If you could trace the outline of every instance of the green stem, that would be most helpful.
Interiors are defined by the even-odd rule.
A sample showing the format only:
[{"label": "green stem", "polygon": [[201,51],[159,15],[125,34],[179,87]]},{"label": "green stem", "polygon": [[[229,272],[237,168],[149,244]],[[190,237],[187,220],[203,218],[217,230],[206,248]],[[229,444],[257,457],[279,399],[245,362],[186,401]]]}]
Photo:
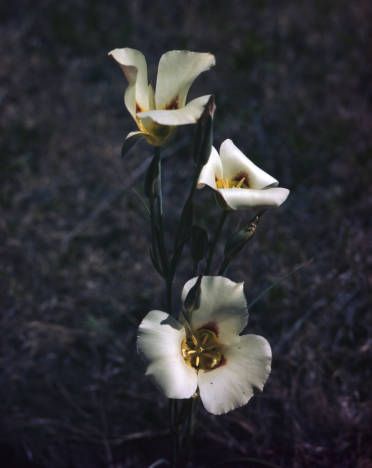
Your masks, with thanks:
[{"label": "green stem", "polygon": [[193,441],[195,424],[197,399],[191,397],[189,404],[189,410],[187,422],[185,441],[186,460],[190,462],[192,461],[193,453]]},{"label": "green stem", "polygon": [[178,440],[179,434],[178,436],[177,415],[177,411],[176,400],[170,398],[169,403],[170,427],[171,438],[172,442],[171,465],[174,468],[176,468],[178,464],[179,453],[178,446],[179,448]]},{"label": "green stem", "polygon": [[162,256],[166,259],[166,269],[168,272],[169,266],[169,262],[167,256],[165,245],[164,226],[163,222],[163,218],[162,191],[162,179],[161,181],[162,174],[161,165],[162,167],[161,152],[160,147],[154,147],[154,154],[159,157],[159,205],[160,217],[159,221],[160,239],[160,247]]},{"label": "green stem", "polygon": [[168,275],[166,279],[166,298],[167,310],[170,315],[172,315],[172,293],[173,279],[173,275],[169,274]]},{"label": "green stem", "polygon": [[[178,227],[174,244],[174,251],[170,265],[170,274],[174,275],[186,241],[180,241],[180,236],[182,233]],[[189,193],[182,211],[181,218],[187,210],[190,204],[192,204],[194,195],[197,187],[198,178],[202,167],[199,165],[197,165],[194,173],[192,182]]]},{"label": "green stem", "polygon": [[209,254],[205,270],[205,275],[208,275],[210,272],[211,265],[215,250],[217,244],[225,222],[228,214],[229,212],[226,210],[224,210],[220,218],[211,247],[210,248]]}]

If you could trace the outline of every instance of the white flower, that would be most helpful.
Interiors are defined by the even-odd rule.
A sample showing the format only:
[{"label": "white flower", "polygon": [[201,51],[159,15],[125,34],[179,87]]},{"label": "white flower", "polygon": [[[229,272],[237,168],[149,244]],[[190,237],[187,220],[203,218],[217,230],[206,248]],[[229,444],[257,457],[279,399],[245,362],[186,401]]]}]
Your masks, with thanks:
[{"label": "white flower", "polygon": [[[253,387],[262,390],[271,370],[271,348],[266,339],[257,335],[239,335],[248,323],[248,312],[242,283],[236,283],[224,277],[218,276],[204,276],[201,283],[200,307],[192,312],[189,330],[184,322],[176,320],[164,311],[154,310],[148,313],[139,326],[138,347],[150,363],[145,374],[152,375],[167,397],[175,399],[184,399],[192,397],[198,390],[205,409],[214,414],[222,414],[246,404],[254,394]],[[197,277],[185,283],[182,295],[183,302],[190,289],[196,282]]]},{"label": "white flower", "polygon": [[203,72],[215,65],[215,57],[209,53],[199,53],[187,51],[170,51],[162,55],[159,62],[155,93],[148,81],[147,64],[144,56],[140,51],[129,48],[113,49],[109,54],[120,64],[129,84],[124,95],[125,105],[137,124],[139,131],[128,133],[127,138],[143,135],[150,144],[157,146],[163,145],[173,132],[175,126],[195,123],[199,118],[210,96],[203,96],[186,103],[187,94],[194,80]]},{"label": "white flower", "polygon": [[238,149],[229,138],[220,145],[220,155],[213,146],[208,162],[203,167],[198,180],[198,188],[202,188],[206,185],[210,187],[217,192],[224,203],[230,209],[242,209],[247,207],[264,206],[279,206],[285,201],[289,194],[289,190],[285,188],[277,187],[278,181],[258,167]]}]

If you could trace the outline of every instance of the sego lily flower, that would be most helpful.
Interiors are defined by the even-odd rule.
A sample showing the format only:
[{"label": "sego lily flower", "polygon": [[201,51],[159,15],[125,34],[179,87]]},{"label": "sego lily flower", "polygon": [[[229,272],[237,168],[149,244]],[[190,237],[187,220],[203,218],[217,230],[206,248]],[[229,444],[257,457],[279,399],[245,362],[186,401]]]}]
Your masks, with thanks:
[{"label": "sego lily flower", "polygon": [[285,201],[289,194],[289,189],[277,187],[278,181],[258,167],[237,148],[231,140],[227,139],[221,145],[219,154],[213,146],[208,162],[203,167],[199,176],[198,183],[198,188],[202,188],[206,185],[210,187],[218,193],[224,204],[228,209],[240,209],[248,207],[263,206],[279,206]]},{"label": "sego lily flower", "polygon": [[113,49],[109,54],[120,64],[129,84],[124,95],[125,105],[137,124],[139,130],[128,134],[126,138],[144,136],[150,144],[157,146],[164,144],[173,132],[175,126],[195,123],[199,118],[210,96],[203,96],[186,103],[187,94],[194,80],[203,72],[215,65],[215,57],[209,53],[200,53],[174,50],[163,54],[159,62],[155,93],[148,81],[148,76],[146,59],[140,51],[129,48]]},{"label": "sego lily flower", "polygon": [[[198,392],[206,410],[214,414],[222,414],[246,404],[254,394],[254,387],[262,390],[271,370],[271,349],[269,343],[263,337],[251,334],[239,335],[248,323],[248,312],[242,283],[236,283],[224,277],[218,276],[204,276],[201,283],[199,308],[193,311],[189,323],[182,319],[178,321],[165,312],[154,310],[148,313],[139,326],[138,347],[150,363],[145,374],[152,376],[168,398],[179,399],[190,398]],[[198,279],[194,277],[185,284],[182,295],[183,302]]]}]

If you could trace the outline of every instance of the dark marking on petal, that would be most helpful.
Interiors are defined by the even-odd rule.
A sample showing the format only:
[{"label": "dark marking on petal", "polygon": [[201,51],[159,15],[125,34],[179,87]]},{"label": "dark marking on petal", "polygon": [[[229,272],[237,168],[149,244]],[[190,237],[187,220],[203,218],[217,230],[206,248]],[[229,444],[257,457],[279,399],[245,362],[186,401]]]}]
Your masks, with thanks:
[{"label": "dark marking on petal", "polygon": [[220,366],[226,365],[227,361],[224,355],[222,355],[221,360],[218,366],[216,367],[222,367]]},{"label": "dark marking on petal", "polygon": [[216,323],[214,322],[209,322],[203,325],[204,326],[199,327],[199,330],[204,329],[205,329],[212,331],[218,338],[219,332],[218,327]]},{"label": "dark marking on petal", "polygon": [[136,102],[136,113],[139,113],[143,111],[143,110],[140,105]]},{"label": "dark marking on petal", "polygon": [[249,188],[249,178],[248,174],[242,171],[238,173],[238,174],[234,176],[232,180],[237,183],[239,183],[243,178],[244,180],[242,183],[241,187],[248,188]]},{"label": "dark marking on petal", "polygon": [[174,110],[179,108],[178,97],[177,95],[170,103],[166,105],[165,109],[168,110]]}]

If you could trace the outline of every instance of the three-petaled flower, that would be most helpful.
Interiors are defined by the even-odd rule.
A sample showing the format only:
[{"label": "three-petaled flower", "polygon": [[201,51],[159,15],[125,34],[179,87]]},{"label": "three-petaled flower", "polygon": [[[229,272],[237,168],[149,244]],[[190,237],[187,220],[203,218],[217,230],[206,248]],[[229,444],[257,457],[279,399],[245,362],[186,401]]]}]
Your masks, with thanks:
[{"label": "three-petaled flower", "polygon": [[202,188],[206,185],[210,187],[218,193],[224,205],[229,209],[242,209],[247,207],[264,206],[279,206],[285,201],[289,194],[289,190],[285,188],[277,187],[278,181],[258,167],[237,148],[231,140],[227,139],[221,145],[219,154],[213,146],[209,159],[202,169],[198,181],[198,188]]},{"label": "three-petaled flower", "polygon": [[[246,404],[254,394],[253,387],[262,390],[271,370],[271,349],[267,340],[260,336],[251,334],[239,335],[247,325],[248,311],[243,289],[243,283],[236,283],[224,277],[218,276],[204,276],[200,284],[200,303],[198,308],[193,311],[188,323],[181,317],[179,322],[164,311],[154,310],[148,313],[139,326],[138,347],[150,363],[145,374],[152,375],[167,397],[177,399],[190,398],[198,392],[206,410],[214,414],[222,414]],[[182,295],[183,302],[198,279],[194,277],[185,284]]]},{"label": "three-petaled flower", "polygon": [[109,54],[120,64],[129,84],[124,95],[125,105],[137,124],[139,130],[128,134],[126,139],[138,136],[144,136],[149,143],[155,146],[161,146],[166,142],[173,132],[175,126],[196,123],[200,116],[210,96],[203,96],[195,99],[186,104],[187,94],[194,80],[203,72],[212,67],[216,63],[213,54],[174,50],[162,55],[159,62],[155,92],[148,82],[148,76],[146,59],[140,51],[129,48],[113,49]]}]

